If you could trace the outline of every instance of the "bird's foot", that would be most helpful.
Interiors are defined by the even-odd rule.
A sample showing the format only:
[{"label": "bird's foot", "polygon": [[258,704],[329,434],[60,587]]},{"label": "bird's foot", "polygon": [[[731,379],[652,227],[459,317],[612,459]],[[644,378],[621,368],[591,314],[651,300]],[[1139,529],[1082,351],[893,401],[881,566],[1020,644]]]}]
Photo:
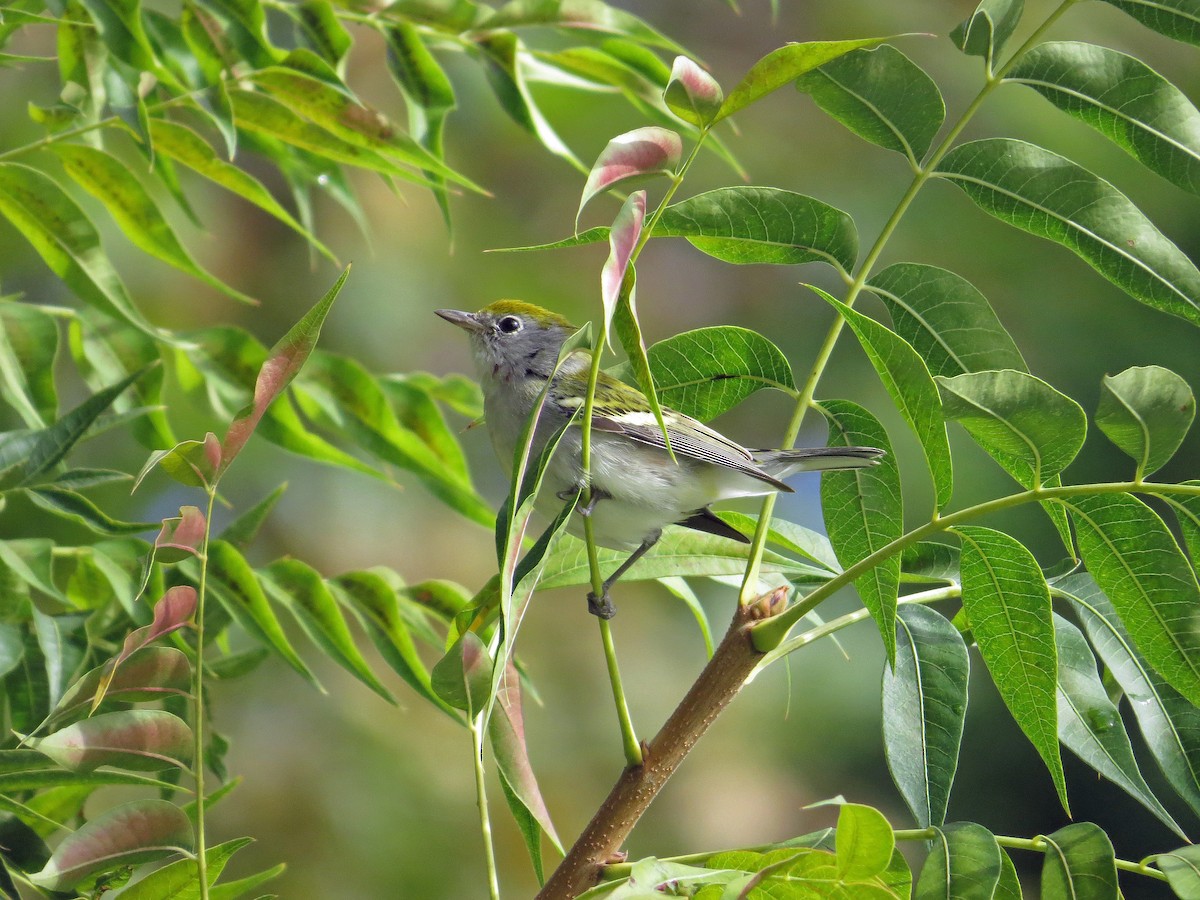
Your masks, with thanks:
[{"label": "bird's foot", "polygon": [[[582,517],[587,518],[593,513],[600,500],[608,498],[609,495],[597,489],[593,488],[591,496],[586,504],[581,504],[577,506],[577,511]],[[574,497],[579,493],[578,489],[573,490],[565,490],[557,493],[556,496],[560,499],[566,501]]]},{"label": "bird's foot", "polygon": [[598,598],[594,592],[587,593],[588,610],[591,614],[599,618],[607,620],[615,616],[616,612],[616,608],[605,589],[604,595]]}]

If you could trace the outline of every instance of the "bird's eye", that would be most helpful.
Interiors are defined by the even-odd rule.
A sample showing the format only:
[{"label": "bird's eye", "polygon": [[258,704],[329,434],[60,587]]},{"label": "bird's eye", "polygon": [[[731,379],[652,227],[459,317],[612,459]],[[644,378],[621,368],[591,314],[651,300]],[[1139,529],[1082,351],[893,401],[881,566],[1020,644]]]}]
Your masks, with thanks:
[{"label": "bird's eye", "polygon": [[500,331],[507,334],[518,332],[524,327],[521,319],[515,316],[505,316],[498,320],[497,326]]}]

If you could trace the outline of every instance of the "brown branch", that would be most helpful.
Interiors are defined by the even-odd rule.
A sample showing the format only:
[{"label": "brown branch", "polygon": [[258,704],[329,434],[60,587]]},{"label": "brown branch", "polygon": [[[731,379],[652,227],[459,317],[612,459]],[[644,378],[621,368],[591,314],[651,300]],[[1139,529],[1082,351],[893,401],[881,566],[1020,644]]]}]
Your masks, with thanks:
[{"label": "brown branch", "polygon": [[643,765],[626,768],[604,802],[538,896],[538,900],[570,900],[596,884],[602,867],[612,861],[638,821],[670,777],[720,713],[736,695],[763,655],[752,644],[749,629],[757,621],[780,612],[786,603],[788,588],[779,588],[745,607],[739,607],[723,640],[691,688],[651,742],[643,746]]}]

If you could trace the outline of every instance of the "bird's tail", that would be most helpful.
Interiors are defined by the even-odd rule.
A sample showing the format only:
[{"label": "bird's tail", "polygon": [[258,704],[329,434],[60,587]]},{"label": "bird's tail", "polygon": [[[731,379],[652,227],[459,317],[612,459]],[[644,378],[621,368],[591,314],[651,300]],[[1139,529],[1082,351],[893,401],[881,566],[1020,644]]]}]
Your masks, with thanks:
[{"label": "bird's tail", "polygon": [[863,468],[875,464],[885,452],[875,447],[844,447],[802,448],[787,450],[751,450],[755,460],[764,472],[777,479],[783,479],[797,472]]}]

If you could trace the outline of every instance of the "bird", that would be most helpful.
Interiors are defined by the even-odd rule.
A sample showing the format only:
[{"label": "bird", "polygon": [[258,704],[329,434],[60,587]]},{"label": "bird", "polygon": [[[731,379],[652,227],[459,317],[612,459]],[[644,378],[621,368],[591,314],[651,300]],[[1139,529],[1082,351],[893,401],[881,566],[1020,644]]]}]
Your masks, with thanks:
[{"label": "bird", "polygon": [[[630,556],[604,581],[601,593],[588,592],[588,610],[603,620],[616,613],[609,594],[611,588],[660,538],[665,527],[673,524],[747,543],[748,538],[718,517],[710,507],[717,501],[793,490],[782,480],[796,472],[862,468],[875,464],[884,451],[870,447],[831,447],[766,450],[749,450],[699,421],[667,407],[661,408],[671,449],[644,393],[601,370],[597,379],[592,416],[589,502],[579,504],[567,524],[567,531],[582,537],[584,517],[590,517],[597,545],[630,552]],[[531,458],[536,458],[548,440],[578,415],[585,402],[593,358],[591,349],[573,349],[559,362],[563,343],[578,330],[562,315],[526,302],[505,298],[474,312],[439,308],[435,314],[466,331],[484,400],[484,420],[498,458],[511,471],[516,443],[546,385],[550,383],[534,435]],[[534,504],[540,513],[558,513],[562,500],[586,495],[587,476],[583,469],[581,430],[575,422],[564,433],[545,470],[543,488]]]}]

